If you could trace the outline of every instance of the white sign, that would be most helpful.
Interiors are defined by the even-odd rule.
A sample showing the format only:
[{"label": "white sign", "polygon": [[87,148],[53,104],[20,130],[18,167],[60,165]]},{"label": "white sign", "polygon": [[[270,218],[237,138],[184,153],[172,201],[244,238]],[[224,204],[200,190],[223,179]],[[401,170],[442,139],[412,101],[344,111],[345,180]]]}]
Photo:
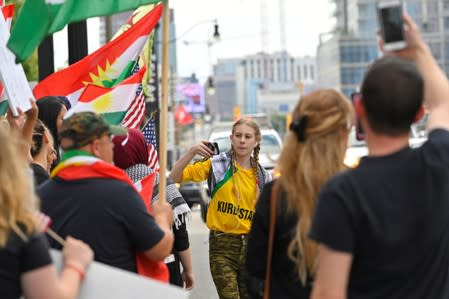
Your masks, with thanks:
[{"label": "white sign", "polygon": [[2,14],[0,12],[0,79],[3,83],[9,102],[9,105],[15,117],[18,115],[17,108],[19,108],[23,113],[31,108],[30,99],[34,99],[33,95],[26,78],[23,68],[21,64],[15,64],[15,55],[8,49],[6,45],[10,35],[7,25]]},{"label": "white sign", "polygon": [[[78,299],[100,299],[104,298],[111,299],[143,299],[147,298],[156,299],[166,299],[170,298],[183,299],[188,299],[188,293],[186,290],[143,277],[133,273],[116,268],[97,262],[93,262],[90,266],[81,287]],[[63,259],[60,251],[51,249],[51,256],[59,273],[63,264]]]}]

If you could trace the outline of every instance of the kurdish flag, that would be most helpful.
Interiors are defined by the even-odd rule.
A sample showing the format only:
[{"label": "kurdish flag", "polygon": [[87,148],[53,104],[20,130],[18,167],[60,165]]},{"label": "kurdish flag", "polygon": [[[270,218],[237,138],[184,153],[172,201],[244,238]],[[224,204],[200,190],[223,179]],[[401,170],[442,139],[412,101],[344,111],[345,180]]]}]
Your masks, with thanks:
[{"label": "kurdish flag", "polygon": [[42,41],[46,36],[63,29],[65,25],[74,22],[97,16],[103,16],[134,9],[141,5],[161,2],[158,0],[26,0],[14,27],[10,38],[8,42],[8,46],[16,55],[16,60],[20,62],[26,59]]},{"label": "kurdish flag", "polygon": [[143,18],[116,39],[108,43],[93,53],[74,64],[49,76],[39,83],[33,90],[34,96],[38,99],[44,96],[66,96],[74,107],[77,103],[79,98],[85,87],[89,84],[106,87],[111,87],[120,82],[130,74],[150,34],[156,25],[161,16],[163,6],[159,4]]},{"label": "kurdish flag", "polygon": [[[14,10],[15,6],[14,4],[3,6],[4,2],[0,2],[0,9],[9,29],[10,29],[12,20],[14,14]],[[3,86],[1,82],[0,83],[0,116],[6,114],[7,110],[9,106],[9,103],[6,98],[6,93]]]},{"label": "kurdish flag", "polygon": [[66,114],[65,119],[75,113],[87,111],[92,111],[102,115],[109,123],[115,125],[120,124],[131,104],[135,98],[144,74],[146,70],[145,66],[138,72],[128,78],[112,88],[108,88],[94,85],[88,85],[84,90],[79,99],[78,103]]}]

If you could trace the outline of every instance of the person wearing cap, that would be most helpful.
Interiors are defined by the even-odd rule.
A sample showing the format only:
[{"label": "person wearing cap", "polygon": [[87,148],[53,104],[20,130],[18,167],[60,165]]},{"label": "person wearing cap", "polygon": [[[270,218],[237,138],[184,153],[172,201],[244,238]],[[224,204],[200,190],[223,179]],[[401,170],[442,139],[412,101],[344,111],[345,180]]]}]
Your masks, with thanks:
[{"label": "person wearing cap", "polygon": [[[141,252],[150,260],[161,261],[170,254],[173,244],[173,235],[171,228],[173,217],[171,206],[167,203],[159,203],[153,207],[153,216],[149,215],[132,182],[122,170],[113,165],[113,149],[112,136],[127,133],[124,128],[109,125],[101,116],[91,112],[82,112],[65,119],[59,132],[60,144],[64,152],[61,162],[51,173],[51,178],[36,190],[41,199],[42,211],[53,219],[52,228],[63,237],[70,235],[84,241],[91,246],[95,253],[95,260],[116,267],[137,273],[135,258],[136,252]],[[51,246],[57,249],[61,248],[55,241],[49,240]]]}]

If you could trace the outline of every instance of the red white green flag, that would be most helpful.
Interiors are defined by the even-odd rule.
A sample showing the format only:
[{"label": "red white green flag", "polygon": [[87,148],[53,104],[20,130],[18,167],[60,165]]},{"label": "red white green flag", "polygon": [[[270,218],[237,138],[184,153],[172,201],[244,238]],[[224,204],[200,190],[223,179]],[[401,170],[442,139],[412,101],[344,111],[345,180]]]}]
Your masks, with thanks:
[{"label": "red white green flag", "polygon": [[75,113],[87,111],[92,111],[102,115],[109,123],[115,125],[120,124],[134,99],[136,98],[136,93],[140,86],[146,68],[142,68],[141,70],[123,81],[114,87],[110,88],[93,85],[88,85],[84,90],[75,106],[67,112],[65,117],[69,117]]},{"label": "red white green flag", "polygon": [[80,96],[88,84],[106,87],[111,87],[127,78],[134,66],[150,34],[156,25],[160,18],[162,13],[162,5],[159,4],[149,13],[116,39],[108,43],[93,53],[74,64],[49,76],[38,84],[33,90],[34,96],[38,99],[44,96],[66,96],[75,108]]},{"label": "red white green flag", "polygon": [[[13,19],[15,5],[13,4],[5,6],[4,7],[4,2],[0,1],[0,9],[9,29],[11,28],[12,19]],[[9,106],[8,102],[6,98],[6,93],[3,86],[1,82],[0,83],[0,115],[4,115],[6,112]]]},{"label": "red white green flag", "polygon": [[15,5],[13,4],[12,4],[5,6],[1,7],[1,10],[5,20],[9,29],[11,28],[11,25],[14,13]]}]

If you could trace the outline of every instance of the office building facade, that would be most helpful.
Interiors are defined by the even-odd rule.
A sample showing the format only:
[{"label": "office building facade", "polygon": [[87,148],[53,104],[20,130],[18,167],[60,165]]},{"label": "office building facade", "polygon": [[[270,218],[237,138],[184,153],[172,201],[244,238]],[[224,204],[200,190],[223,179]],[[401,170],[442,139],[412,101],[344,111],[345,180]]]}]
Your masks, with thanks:
[{"label": "office building facade", "polygon": [[[379,55],[377,47],[376,32],[378,26],[375,0],[334,0],[336,24],[332,38],[320,43],[317,52],[317,84],[321,87],[330,87],[338,89],[348,96],[359,87],[367,68]],[[404,7],[407,12],[415,21],[421,30],[423,38],[429,45],[430,49],[442,68],[449,74],[449,0],[403,0]]]},{"label": "office building facade", "polygon": [[278,52],[273,54],[259,53],[242,58],[220,59],[214,67],[214,79],[216,90],[214,98],[215,102],[209,102],[211,113],[219,115],[219,119],[232,119],[233,107],[238,106],[243,114],[264,112],[268,113],[289,111],[296,103],[302,91],[314,85],[316,74],[316,63],[314,57],[294,57],[285,52]]}]

